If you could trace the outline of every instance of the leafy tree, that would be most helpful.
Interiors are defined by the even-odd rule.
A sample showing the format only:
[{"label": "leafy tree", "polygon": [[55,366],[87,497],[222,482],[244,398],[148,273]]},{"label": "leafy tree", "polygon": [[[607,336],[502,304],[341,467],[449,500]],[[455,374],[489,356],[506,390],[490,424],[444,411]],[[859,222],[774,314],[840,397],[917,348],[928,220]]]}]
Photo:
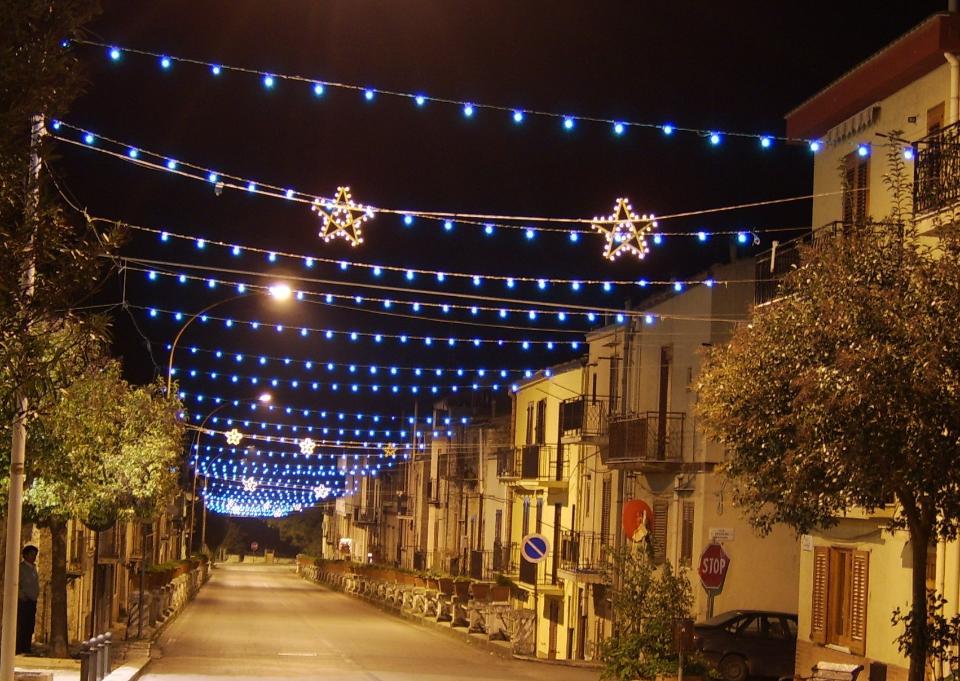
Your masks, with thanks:
[{"label": "leafy tree", "polygon": [[[871,512],[896,499],[898,508],[889,528],[909,531],[913,568],[909,659],[909,681],[922,681],[929,638],[925,573],[927,547],[938,538],[955,539],[960,509],[960,330],[960,234],[953,225],[942,225],[939,240],[921,239],[899,195],[892,220],[817,239],[800,251],[800,265],[783,280],[777,301],[756,310],[751,321],[735,330],[729,345],[713,348],[699,382],[699,410],[708,432],[727,449],[726,472],[735,482],[735,499],[762,534],[781,522],[801,533],[834,525],[845,510],[856,506]],[[901,181],[888,175],[891,188]],[[892,162],[901,150],[891,149]]]},{"label": "leafy tree", "polygon": [[[661,675],[675,675],[678,665],[678,655],[673,646],[674,625],[678,620],[688,617],[692,606],[692,592],[690,583],[684,572],[674,572],[669,562],[658,569],[646,554],[623,547],[614,551],[604,582],[611,596],[611,602],[615,617],[615,628],[612,636],[602,643],[601,655],[603,660],[602,678],[626,681],[637,679],[654,679]],[[698,658],[691,656],[684,660],[684,671],[702,671],[702,665]]]},{"label": "leafy tree", "polygon": [[156,515],[175,493],[177,463],[181,453],[183,427],[177,416],[181,406],[177,401],[163,399],[160,386],[132,387],[121,378],[119,364],[113,360],[102,359],[85,366],[83,373],[57,394],[54,402],[31,422],[29,436],[31,444],[26,495],[27,510],[37,521],[50,529],[52,539],[51,606],[51,652],[58,657],[66,653],[67,612],[66,589],[66,529],[68,519],[79,519],[95,530],[106,530],[122,517],[150,518]]},{"label": "leafy tree", "polygon": [[324,539],[323,529],[324,525],[324,516],[322,507],[311,507],[280,519],[274,519],[268,520],[268,525],[278,529],[282,540],[290,544],[305,554],[318,557],[323,555]]}]

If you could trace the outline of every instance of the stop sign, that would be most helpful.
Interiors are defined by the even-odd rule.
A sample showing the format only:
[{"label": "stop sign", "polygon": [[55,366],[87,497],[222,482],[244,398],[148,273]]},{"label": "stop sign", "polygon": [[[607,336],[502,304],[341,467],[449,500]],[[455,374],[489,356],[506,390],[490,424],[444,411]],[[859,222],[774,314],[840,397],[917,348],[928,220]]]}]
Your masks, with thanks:
[{"label": "stop sign", "polygon": [[720,590],[723,586],[726,574],[730,564],[730,559],[720,544],[709,544],[701,555],[698,567],[698,573],[703,587],[707,590]]}]

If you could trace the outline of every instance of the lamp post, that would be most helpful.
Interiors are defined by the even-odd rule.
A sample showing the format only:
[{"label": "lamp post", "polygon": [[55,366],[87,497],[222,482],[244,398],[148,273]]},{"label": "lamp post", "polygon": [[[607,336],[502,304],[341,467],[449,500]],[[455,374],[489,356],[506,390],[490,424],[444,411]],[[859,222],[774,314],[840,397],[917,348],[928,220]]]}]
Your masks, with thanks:
[{"label": "lamp post", "polygon": [[207,306],[191,316],[179,329],[171,345],[168,362],[166,388],[166,395],[170,396],[172,388],[173,366],[175,352],[182,335],[193,322],[214,308],[240,298],[257,295],[267,295],[278,301],[288,300],[292,294],[291,288],[285,284],[279,283],[262,290],[247,291],[218,301]]},{"label": "lamp post", "polygon": [[[197,487],[198,473],[199,442],[201,436],[204,432],[204,427],[209,419],[222,409],[232,403],[227,401],[217,406],[207,414],[196,429],[196,434],[193,447],[194,455],[194,470],[192,486],[191,509],[189,538],[187,544],[187,553],[189,554],[192,549],[192,543],[194,538],[195,518],[195,505]],[[273,400],[270,392],[264,392],[256,396],[256,401],[266,405]],[[248,403],[253,400],[243,400]]]}]

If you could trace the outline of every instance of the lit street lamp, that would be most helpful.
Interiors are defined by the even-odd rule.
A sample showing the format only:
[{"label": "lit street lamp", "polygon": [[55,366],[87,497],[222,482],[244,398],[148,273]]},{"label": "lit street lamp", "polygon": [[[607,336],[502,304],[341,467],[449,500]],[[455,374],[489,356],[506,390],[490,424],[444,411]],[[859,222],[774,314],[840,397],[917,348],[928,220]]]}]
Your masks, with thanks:
[{"label": "lit street lamp", "polygon": [[247,291],[216,302],[202,309],[190,317],[179,329],[170,347],[167,372],[166,391],[167,397],[171,395],[174,357],[178,343],[186,329],[196,320],[214,308],[240,298],[258,295],[267,295],[278,301],[287,301],[292,295],[292,290],[287,284],[277,283],[265,289],[259,290]]}]

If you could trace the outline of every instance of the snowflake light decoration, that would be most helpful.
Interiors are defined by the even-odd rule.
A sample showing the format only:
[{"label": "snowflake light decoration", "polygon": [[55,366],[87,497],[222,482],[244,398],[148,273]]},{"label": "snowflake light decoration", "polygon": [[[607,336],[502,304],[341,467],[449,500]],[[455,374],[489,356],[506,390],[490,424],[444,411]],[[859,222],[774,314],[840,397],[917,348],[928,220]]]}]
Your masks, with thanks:
[{"label": "snowflake light decoration", "polygon": [[386,457],[390,458],[394,458],[397,454],[398,449],[396,445],[392,443],[390,443],[383,448],[383,453]]},{"label": "snowflake light decoration", "polygon": [[319,235],[326,243],[339,236],[355,247],[363,242],[362,229],[363,223],[375,216],[371,208],[356,203],[352,200],[349,187],[342,186],[337,189],[337,195],[334,201],[315,199],[311,209],[321,217],[322,225]]},{"label": "snowflake light decoration", "polygon": [[314,496],[318,499],[325,499],[331,492],[330,488],[323,484],[321,484],[313,488]]},{"label": "snowflake light decoration", "polygon": [[604,258],[613,261],[625,253],[634,255],[639,259],[643,259],[650,250],[645,237],[658,225],[653,214],[636,215],[627,198],[617,198],[613,214],[603,219],[595,217],[595,222],[591,224],[591,228],[603,235],[605,239]]},{"label": "snowflake light decoration", "polygon": [[312,455],[314,452],[317,443],[308,437],[300,440],[299,445],[301,453],[305,455]]},{"label": "snowflake light decoration", "polygon": [[234,428],[224,433],[226,440],[229,445],[234,446],[239,445],[243,438],[243,434],[236,428]]},{"label": "snowflake light decoration", "polygon": [[250,493],[255,492],[258,487],[258,483],[256,479],[252,477],[247,477],[243,479],[242,483],[244,491]]}]

